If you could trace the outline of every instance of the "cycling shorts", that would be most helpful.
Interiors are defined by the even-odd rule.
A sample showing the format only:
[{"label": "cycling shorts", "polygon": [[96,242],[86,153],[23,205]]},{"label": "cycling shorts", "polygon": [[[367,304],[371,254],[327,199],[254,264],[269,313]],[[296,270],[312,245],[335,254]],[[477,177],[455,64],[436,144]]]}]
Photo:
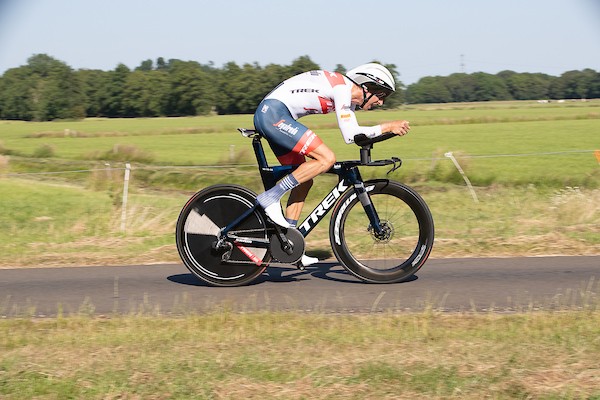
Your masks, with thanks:
[{"label": "cycling shorts", "polygon": [[303,163],[306,155],[310,155],[311,152],[324,142],[311,130],[293,118],[285,104],[278,100],[274,99],[266,99],[260,103],[254,116],[254,123],[255,127],[267,140],[271,148],[279,161],[283,165],[295,165]]}]

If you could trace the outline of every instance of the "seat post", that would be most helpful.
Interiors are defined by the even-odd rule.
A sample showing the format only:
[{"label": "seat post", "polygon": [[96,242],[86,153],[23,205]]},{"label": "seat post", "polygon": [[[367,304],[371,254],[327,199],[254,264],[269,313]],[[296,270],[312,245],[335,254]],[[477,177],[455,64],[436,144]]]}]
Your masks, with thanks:
[{"label": "seat post", "polygon": [[261,135],[257,135],[253,137],[253,141],[252,143],[258,165],[259,174],[260,174],[265,190],[267,190],[275,186],[276,182],[273,175],[273,170],[269,167],[261,140]]},{"label": "seat post", "polygon": [[262,144],[260,135],[255,135],[253,139],[252,143],[259,169],[265,168],[269,168]]}]

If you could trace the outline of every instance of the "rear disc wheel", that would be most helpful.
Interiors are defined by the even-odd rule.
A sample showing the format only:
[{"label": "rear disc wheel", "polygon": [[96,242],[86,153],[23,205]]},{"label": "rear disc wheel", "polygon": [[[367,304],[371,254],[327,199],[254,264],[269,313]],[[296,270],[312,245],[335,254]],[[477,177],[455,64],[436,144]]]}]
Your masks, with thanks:
[{"label": "rear disc wheel", "polygon": [[[199,279],[216,286],[238,286],[246,284],[257,278],[265,269],[271,257],[269,251],[265,248],[240,247],[233,245],[230,241],[218,242],[221,229],[255,206],[256,196],[252,191],[238,185],[215,185],[196,193],[184,206],[177,221],[176,232],[176,241],[179,254],[186,267]],[[241,236],[269,241],[263,216],[259,212],[255,211],[231,231]],[[255,261],[251,261],[246,252],[250,252]]]}]

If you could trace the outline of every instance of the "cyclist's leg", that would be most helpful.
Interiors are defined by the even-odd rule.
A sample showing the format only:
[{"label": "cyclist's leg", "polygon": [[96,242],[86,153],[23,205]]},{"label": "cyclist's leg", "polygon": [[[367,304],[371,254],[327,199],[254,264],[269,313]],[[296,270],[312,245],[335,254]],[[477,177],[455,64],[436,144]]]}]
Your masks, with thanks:
[{"label": "cyclist's leg", "polygon": [[[283,103],[276,100],[264,100],[260,105],[254,117],[255,126],[265,137],[280,162],[284,165],[301,164],[298,169],[284,178],[273,188],[260,194],[257,199],[269,217],[276,223],[285,227],[290,226],[281,212],[279,201],[284,194],[302,184],[304,184],[294,192],[291,202],[295,204],[290,211],[289,219],[297,219],[299,215],[310,186],[307,182],[317,175],[327,170],[325,166],[329,159],[334,159],[333,154],[316,134],[293,118]],[[305,155],[309,155],[313,159],[305,163]]]},{"label": "cyclist's leg", "polygon": [[284,227],[288,227],[289,223],[284,220],[279,204],[279,201],[287,191],[294,190],[289,199],[286,211],[287,219],[296,220],[298,219],[303,208],[304,202],[311,187],[313,178],[325,172],[331,168],[335,161],[335,155],[325,144],[321,143],[318,147],[309,153],[312,159],[303,163],[292,173],[285,177],[273,188],[259,195],[257,199],[260,205],[264,207],[267,214],[275,222]]},{"label": "cyclist's leg", "polygon": [[[335,155],[325,144],[321,144],[308,155],[311,159],[301,164],[292,174],[295,175],[297,181],[302,183],[291,191],[288,201],[288,205],[286,209],[286,220],[294,227],[299,218],[306,198],[313,182],[312,178],[330,169],[335,162]],[[317,263],[319,259],[315,257],[310,257],[305,254],[301,257],[300,264],[304,267]]]},{"label": "cyclist's leg", "polygon": [[302,183],[291,191],[288,200],[286,208],[286,218],[290,224],[295,225],[299,218],[305,202],[305,200],[313,184],[313,180],[312,179]]},{"label": "cyclist's leg", "polygon": [[329,170],[335,164],[335,155],[331,149],[328,146],[321,142],[317,147],[311,149],[310,153],[305,153],[311,158],[299,166],[293,173],[294,177],[301,183],[306,182],[319,175]]},{"label": "cyclist's leg", "polygon": [[324,144],[321,145],[306,155],[312,159],[306,161],[303,155],[300,162],[295,162],[295,164],[300,164],[300,166],[293,174],[295,179],[301,184],[292,190],[289,197],[286,210],[286,217],[290,220],[298,220],[304,205],[304,202],[313,184],[313,178],[318,175],[330,169],[335,162],[335,154]]},{"label": "cyclist's leg", "polygon": [[298,220],[300,215],[306,198],[309,191],[312,186],[312,179],[317,176],[325,172],[331,168],[335,162],[335,156],[329,147],[322,143],[308,154],[310,159],[302,164],[292,173],[295,178],[301,185],[294,188],[288,200],[288,206],[286,210],[287,219]]}]

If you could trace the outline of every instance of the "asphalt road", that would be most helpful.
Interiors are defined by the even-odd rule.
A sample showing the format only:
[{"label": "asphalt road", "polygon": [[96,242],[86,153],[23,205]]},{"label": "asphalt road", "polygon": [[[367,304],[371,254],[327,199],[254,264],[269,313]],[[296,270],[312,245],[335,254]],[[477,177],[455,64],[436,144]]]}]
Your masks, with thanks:
[{"label": "asphalt road", "polygon": [[102,315],[137,313],[171,315],[217,311],[224,309],[240,312],[293,310],[307,312],[344,313],[419,311],[430,308],[441,311],[487,311],[506,312],[545,309],[579,308],[600,305],[600,256],[564,257],[459,259],[430,259],[411,281],[398,284],[379,285],[363,283],[347,273],[337,263],[321,262],[303,271],[290,268],[272,268],[251,285],[235,288],[219,288],[207,286],[191,275],[183,265],[122,266],[12,269],[0,270],[0,316],[7,317],[24,316],[47,317],[80,313]]}]

